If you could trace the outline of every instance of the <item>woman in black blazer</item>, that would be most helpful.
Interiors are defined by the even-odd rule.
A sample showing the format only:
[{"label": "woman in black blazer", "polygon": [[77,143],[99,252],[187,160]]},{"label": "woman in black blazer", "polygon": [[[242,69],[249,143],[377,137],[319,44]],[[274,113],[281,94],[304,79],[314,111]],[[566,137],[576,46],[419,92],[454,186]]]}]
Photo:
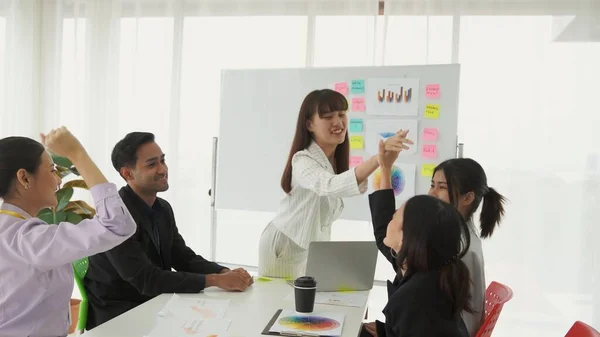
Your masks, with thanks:
[{"label": "woman in black blazer", "polygon": [[[388,282],[388,302],[383,311],[387,322],[367,325],[362,335],[370,334],[381,337],[430,336],[468,337],[468,332],[460,314],[462,310],[471,312],[470,304],[469,271],[464,263],[460,260],[466,253],[470,244],[469,230],[461,215],[453,206],[433,197],[427,196],[415,196],[396,211],[389,178],[391,165],[384,165],[395,161],[397,154],[387,154],[380,148],[381,179],[382,189],[370,197],[376,240],[380,249],[398,273],[393,283]],[[392,193],[391,197],[385,193]]]}]

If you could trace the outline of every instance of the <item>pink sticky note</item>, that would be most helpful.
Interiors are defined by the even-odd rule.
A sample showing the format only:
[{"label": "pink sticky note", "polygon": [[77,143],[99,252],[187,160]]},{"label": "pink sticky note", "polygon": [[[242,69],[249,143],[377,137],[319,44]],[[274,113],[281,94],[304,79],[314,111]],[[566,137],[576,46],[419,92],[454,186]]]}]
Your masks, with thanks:
[{"label": "pink sticky note", "polygon": [[363,163],[363,158],[360,156],[351,156],[350,159],[350,167],[355,167]]},{"label": "pink sticky note", "polygon": [[440,94],[440,85],[438,84],[430,84],[425,86],[425,96],[428,98],[439,98]]},{"label": "pink sticky note", "polygon": [[422,157],[425,158],[429,159],[433,159],[437,158],[437,147],[436,145],[426,144],[422,146]]},{"label": "pink sticky note", "polygon": [[351,105],[351,110],[353,111],[364,112],[365,110],[365,99],[361,97],[356,97],[358,98],[352,98]]},{"label": "pink sticky note", "polygon": [[438,129],[436,128],[424,128],[423,133],[423,140],[432,141],[437,141],[438,137]]},{"label": "pink sticky note", "polygon": [[334,90],[346,96],[348,95],[349,88],[347,83],[345,82],[338,82],[340,83],[335,83],[334,88]]}]

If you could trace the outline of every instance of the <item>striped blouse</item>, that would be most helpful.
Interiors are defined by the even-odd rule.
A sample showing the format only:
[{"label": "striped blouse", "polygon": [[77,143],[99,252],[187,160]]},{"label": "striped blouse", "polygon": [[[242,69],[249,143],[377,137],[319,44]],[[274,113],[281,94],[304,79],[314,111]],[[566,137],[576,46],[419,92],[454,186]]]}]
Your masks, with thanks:
[{"label": "striped blouse", "polygon": [[354,167],[340,174],[336,174],[330,162],[318,144],[313,141],[306,150],[299,151],[292,157],[292,190],[283,199],[280,203],[279,210],[272,222],[281,232],[302,248],[307,249],[311,241],[330,241],[331,227],[332,223],[339,218],[344,206],[342,198],[356,196],[367,191],[367,180],[359,185],[355,176]]}]

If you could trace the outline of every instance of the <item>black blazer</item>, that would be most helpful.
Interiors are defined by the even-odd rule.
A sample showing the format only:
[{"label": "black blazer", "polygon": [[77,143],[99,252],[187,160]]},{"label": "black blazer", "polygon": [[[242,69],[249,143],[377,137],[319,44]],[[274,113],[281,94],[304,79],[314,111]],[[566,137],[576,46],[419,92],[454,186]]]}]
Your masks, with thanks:
[{"label": "black blazer", "polygon": [[[89,257],[89,267],[84,283],[89,302],[87,329],[91,329],[163,293],[199,293],[205,288],[205,275],[219,272],[226,268],[197,255],[186,245],[184,240],[178,232],[172,208],[166,200],[158,198],[151,208],[140,198],[135,193],[128,185],[119,190],[120,195],[138,226],[136,233],[122,244],[106,252]],[[158,238],[154,234],[153,229],[155,220]]]},{"label": "black blazer", "polygon": [[469,334],[460,314],[460,311],[453,313],[450,299],[442,290],[440,286],[440,271],[430,271],[428,272],[419,272],[412,275],[405,275],[400,282],[396,291],[390,296],[387,304],[383,311],[386,319],[385,324],[377,321],[377,329],[378,337],[427,337],[431,336],[442,337],[469,337]]},{"label": "black blazer", "polygon": [[397,274],[393,282],[387,281],[388,302],[383,311],[386,318],[386,323],[376,321],[378,337],[409,337],[431,336],[454,337],[469,337],[468,332],[460,314],[453,315],[450,302],[445,293],[441,291],[438,271],[403,276],[399,270],[396,260],[392,255],[389,247],[385,246],[383,242],[386,235],[388,225],[396,210],[395,197],[391,189],[377,190],[369,196],[369,201],[376,244],[381,252],[392,265]]}]

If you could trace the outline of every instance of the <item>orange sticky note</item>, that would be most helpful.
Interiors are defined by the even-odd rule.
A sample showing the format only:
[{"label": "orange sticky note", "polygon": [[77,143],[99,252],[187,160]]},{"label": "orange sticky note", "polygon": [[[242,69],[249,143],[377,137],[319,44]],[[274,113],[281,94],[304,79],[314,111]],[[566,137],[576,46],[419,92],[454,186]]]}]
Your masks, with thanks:
[{"label": "orange sticky note", "polygon": [[364,147],[364,137],[362,136],[351,136],[350,139],[350,148],[353,149],[363,149]]},{"label": "orange sticky note", "polygon": [[425,86],[425,94],[426,98],[430,98],[432,99],[439,98],[440,94],[440,88],[439,84],[430,84]]},{"label": "orange sticky note", "polygon": [[437,119],[439,118],[440,106],[439,104],[427,104],[425,108],[425,118],[432,119]]},{"label": "orange sticky note", "polygon": [[334,88],[334,90],[344,95],[345,96],[347,96],[349,91],[348,84],[345,82],[338,82],[340,83],[335,83]]},{"label": "orange sticky note", "polygon": [[364,112],[365,110],[365,99],[361,97],[356,97],[358,98],[352,98],[351,105],[351,110],[353,111]]},{"label": "orange sticky note", "polygon": [[425,158],[429,159],[433,159],[437,158],[437,146],[433,144],[426,144],[422,146],[422,157]]},{"label": "orange sticky note", "polygon": [[436,166],[436,164],[423,164],[421,172],[421,175],[425,177],[431,177],[433,176],[433,172]]},{"label": "orange sticky note", "polygon": [[437,141],[438,137],[438,129],[436,128],[424,128],[423,133],[423,140],[432,141]]},{"label": "orange sticky note", "polygon": [[360,156],[351,156],[350,159],[350,167],[355,167],[363,163],[363,158]]}]

